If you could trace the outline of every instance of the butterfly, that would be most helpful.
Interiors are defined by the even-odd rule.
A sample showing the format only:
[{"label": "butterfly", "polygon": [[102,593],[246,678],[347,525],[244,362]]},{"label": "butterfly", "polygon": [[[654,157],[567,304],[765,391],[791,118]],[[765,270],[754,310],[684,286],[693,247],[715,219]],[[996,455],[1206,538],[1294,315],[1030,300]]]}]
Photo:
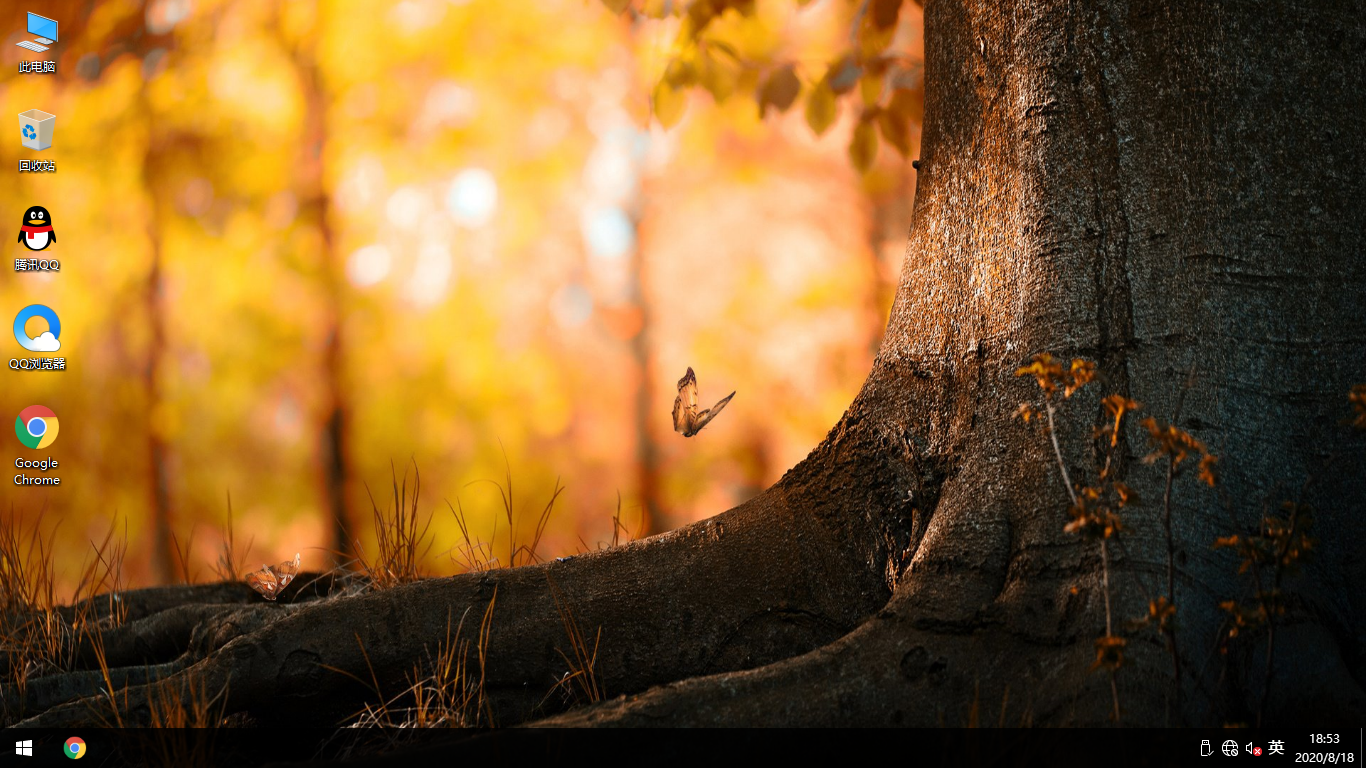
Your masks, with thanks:
[{"label": "butterfly", "polygon": [[673,419],[675,431],[682,433],[684,437],[690,437],[696,434],[721,412],[736,393],[732,392],[709,409],[698,411],[698,398],[696,378],[693,369],[689,366],[684,377],[678,381],[678,392],[673,409]]},{"label": "butterfly", "polygon": [[297,574],[300,566],[300,556],[297,552],[294,560],[283,562],[275,566],[263,565],[259,570],[246,574],[245,579],[246,583],[268,600],[275,601],[281,592],[294,578]]}]

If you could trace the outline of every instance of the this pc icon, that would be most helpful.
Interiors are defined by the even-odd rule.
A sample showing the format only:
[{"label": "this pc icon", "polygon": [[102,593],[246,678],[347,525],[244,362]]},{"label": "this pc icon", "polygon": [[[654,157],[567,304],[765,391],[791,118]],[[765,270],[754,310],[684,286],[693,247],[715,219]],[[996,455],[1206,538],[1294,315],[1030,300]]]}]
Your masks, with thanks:
[{"label": "this pc icon", "polygon": [[35,35],[36,39],[32,41],[21,41],[16,45],[34,52],[42,52],[49,49],[45,46],[50,46],[58,40],[58,22],[31,12],[27,14],[27,30],[29,34]]}]

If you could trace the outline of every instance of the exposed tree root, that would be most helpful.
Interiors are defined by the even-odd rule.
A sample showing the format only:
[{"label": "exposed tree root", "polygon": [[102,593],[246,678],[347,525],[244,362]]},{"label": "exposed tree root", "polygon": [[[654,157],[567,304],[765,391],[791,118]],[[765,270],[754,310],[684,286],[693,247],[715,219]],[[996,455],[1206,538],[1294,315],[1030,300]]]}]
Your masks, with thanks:
[{"label": "exposed tree root", "polygon": [[[57,608],[55,612],[69,623],[80,617],[89,619],[102,620],[109,618],[116,608],[122,612],[124,621],[134,621],[178,606],[194,604],[257,604],[261,597],[243,582],[219,582],[210,584],[158,586],[100,595],[80,601],[72,605]],[[304,602],[333,594],[343,589],[354,581],[354,577],[345,574],[306,572],[300,574],[277,600],[282,603]]]},{"label": "exposed tree root", "polygon": [[[1075,649],[1039,646],[1022,653],[1017,639],[995,626],[964,635],[921,630],[890,612],[882,612],[846,638],[807,654],[756,669],[686,680],[542,720],[537,725],[554,726],[817,727],[1022,725],[1033,721],[1039,689],[1060,682],[1029,673],[1031,668],[1067,675],[1071,670],[1084,670],[1089,659],[1077,657]],[[1075,711],[1084,718],[1105,711],[1105,692],[1096,687],[1095,702],[1081,701]]]},{"label": "exposed tree root", "polygon": [[[359,680],[402,681],[463,618],[468,633],[497,594],[483,685],[498,724],[517,723],[564,706],[545,697],[565,671],[569,640],[549,588],[552,579],[586,635],[603,631],[594,674],[608,693],[633,692],[673,680],[761,665],[818,647],[846,634],[885,602],[889,594],[883,562],[874,545],[854,550],[848,541],[879,541],[829,521],[853,519],[863,526],[876,518],[873,509],[890,504],[892,483],[851,486],[835,497],[822,487],[823,503],[812,507],[807,487],[788,482],[728,513],[683,529],[621,547],[529,567],[428,580],[391,589],[294,605],[202,606],[164,611],[130,627],[115,649],[119,662],[174,658],[177,651],[192,650],[198,659],[171,677],[195,680],[198,691],[227,691],[226,710],[263,715],[287,709],[293,722],[332,724],[359,708],[360,700],[393,695],[402,690],[369,691]],[[73,701],[36,714],[23,725],[54,727],[90,723],[90,706]],[[127,690],[124,723],[137,723],[147,716],[152,691],[145,685]],[[858,507],[857,517],[839,506]]]},{"label": "exposed tree root", "polygon": [[99,664],[98,654],[103,653],[106,664],[112,667],[132,666],[165,662],[179,657],[192,647],[191,640],[196,630],[237,612],[250,611],[254,608],[241,605],[188,604],[173,607],[117,627],[100,630],[98,638],[81,637],[76,656],[77,667],[94,670]]},{"label": "exposed tree root", "polygon": [[[102,672],[98,670],[81,670],[74,672],[56,674],[38,678],[27,683],[23,701],[12,700],[7,696],[5,702],[7,711],[40,712],[71,701],[87,709],[89,715],[96,715],[94,700],[108,700],[105,692],[108,686]],[[121,667],[110,670],[110,681],[117,690],[154,683],[184,668],[185,660],[179,660],[154,665]]]},{"label": "exposed tree root", "polygon": [[[712,727],[1027,726],[1037,724],[1076,726],[1110,725],[1108,677],[1089,670],[1091,655],[1086,645],[1033,645],[997,625],[965,634],[927,631],[886,610],[851,635],[808,654],[755,669],[686,680],[537,721],[536,725],[558,727]],[[1317,727],[1352,727],[1366,715],[1366,696],[1345,672],[1337,646],[1319,636],[1307,653],[1292,651],[1298,671],[1312,673],[1310,689],[1288,687],[1280,692],[1275,709],[1269,713],[1277,722]],[[1127,722],[1148,722],[1166,706],[1162,690],[1147,681],[1170,677],[1161,644],[1154,639],[1135,649],[1118,679]]]}]

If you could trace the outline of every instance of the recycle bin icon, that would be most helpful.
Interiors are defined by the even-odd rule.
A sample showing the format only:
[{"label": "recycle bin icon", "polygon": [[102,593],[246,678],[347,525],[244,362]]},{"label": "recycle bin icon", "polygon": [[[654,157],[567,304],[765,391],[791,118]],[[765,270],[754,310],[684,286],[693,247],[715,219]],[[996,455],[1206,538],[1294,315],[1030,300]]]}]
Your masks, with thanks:
[{"label": "recycle bin icon", "polygon": [[55,120],[55,116],[37,109],[32,109],[18,114],[21,131],[21,142],[24,147],[35,150],[45,150],[52,145]]}]

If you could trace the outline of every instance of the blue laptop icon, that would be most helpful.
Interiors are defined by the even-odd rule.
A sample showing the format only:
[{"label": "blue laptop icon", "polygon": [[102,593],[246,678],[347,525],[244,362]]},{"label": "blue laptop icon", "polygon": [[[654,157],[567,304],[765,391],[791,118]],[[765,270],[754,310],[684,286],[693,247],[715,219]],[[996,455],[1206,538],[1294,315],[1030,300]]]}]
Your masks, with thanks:
[{"label": "blue laptop icon", "polygon": [[27,33],[34,35],[36,39],[32,41],[23,41],[16,44],[30,51],[39,52],[46,51],[47,47],[58,41],[58,22],[34,13],[27,13]]}]

